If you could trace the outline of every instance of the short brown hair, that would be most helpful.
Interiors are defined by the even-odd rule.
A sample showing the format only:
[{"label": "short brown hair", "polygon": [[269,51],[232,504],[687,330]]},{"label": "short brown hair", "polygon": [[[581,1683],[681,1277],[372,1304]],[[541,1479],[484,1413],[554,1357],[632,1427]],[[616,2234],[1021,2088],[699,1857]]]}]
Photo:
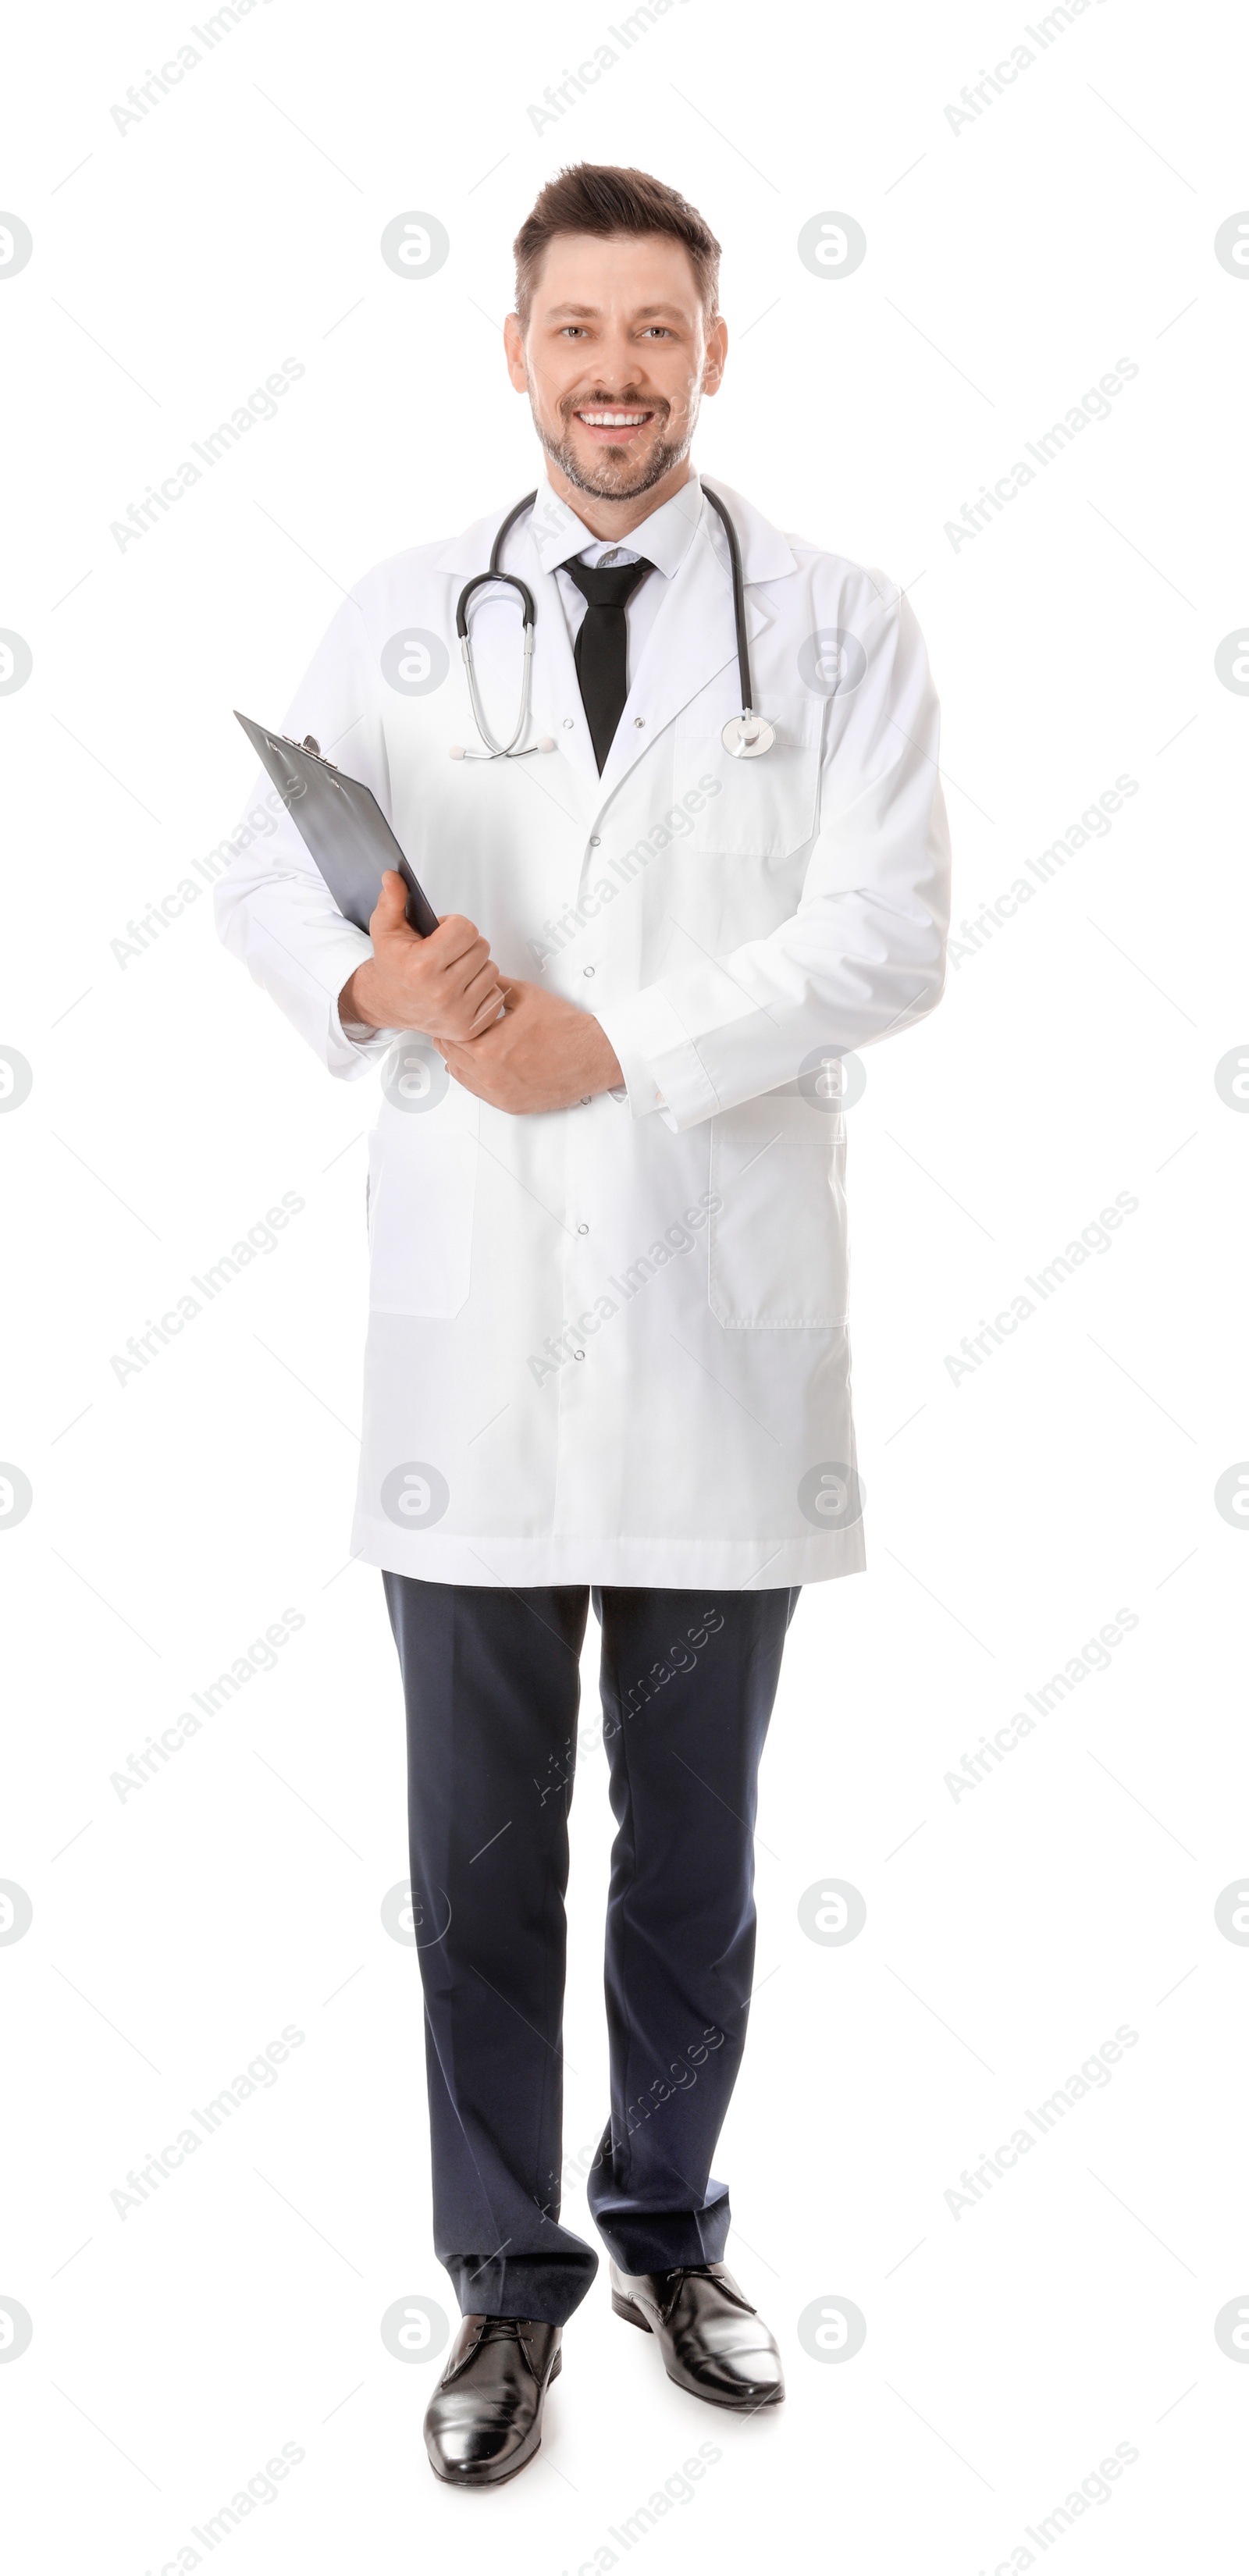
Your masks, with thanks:
[{"label": "short brown hair", "polygon": [[636,169],[583,163],[564,169],[542,190],[513,245],[516,264],[516,312],[523,328],[527,328],[532,296],[543,254],[556,235],[586,233],[602,237],[664,235],[681,241],[689,254],[708,323],[718,311],[720,245],[701,216],[680,194],[652,176]]}]

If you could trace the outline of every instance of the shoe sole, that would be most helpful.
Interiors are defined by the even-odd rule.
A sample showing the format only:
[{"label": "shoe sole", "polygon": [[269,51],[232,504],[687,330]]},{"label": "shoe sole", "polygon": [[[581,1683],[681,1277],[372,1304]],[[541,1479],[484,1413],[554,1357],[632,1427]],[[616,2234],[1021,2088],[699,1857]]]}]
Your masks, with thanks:
[{"label": "shoe sole", "polygon": [[[758,2411],[764,2406],[784,2403],[784,2387],[757,2398],[744,2398],[740,2401],[715,2395],[700,2388],[693,2388],[668,2368],[665,2361],[666,2376],[685,2393],[693,2394],[702,2402],[711,2404],[723,2410],[744,2413]],[[626,2297],[613,2289],[610,2296],[613,2312],[648,2334],[654,2332],[642,2311]]]},{"label": "shoe sole", "polygon": [[[538,2436],[531,2446],[499,2472],[476,2476],[450,2475],[439,2469],[427,2451],[433,2473],[441,2483],[467,2491],[478,2491],[499,2486],[508,2482],[530,2464],[541,2448],[541,2432],[539,2428]],[[547,2391],[562,2369],[562,2349],[557,2354],[546,2383]]]},{"label": "shoe sole", "polygon": [[622,2294],[613,2289],[611,2293],[611,2303],[614,2313],[649,2334],[652,2330],[648,2321],[640,2310]]}]

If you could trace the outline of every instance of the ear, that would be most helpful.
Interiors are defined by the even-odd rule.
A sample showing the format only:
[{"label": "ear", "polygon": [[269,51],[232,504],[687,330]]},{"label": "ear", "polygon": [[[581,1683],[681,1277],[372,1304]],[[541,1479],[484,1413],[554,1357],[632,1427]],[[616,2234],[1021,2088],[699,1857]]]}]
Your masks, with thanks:
[{"label": "ear", "polygon": [[527,391],[529,382],[525,354],[524,339],[518,316],[512,313],[507,316],[504,326],[504,341],[506,362],[511,383],[517,391]]},{"label": "ear", "polygon": [[707,336],[706,351],[701,391],[711,397],[719,390],[725,370],[728,342],[727,327],[722,317],[717,317]]}]

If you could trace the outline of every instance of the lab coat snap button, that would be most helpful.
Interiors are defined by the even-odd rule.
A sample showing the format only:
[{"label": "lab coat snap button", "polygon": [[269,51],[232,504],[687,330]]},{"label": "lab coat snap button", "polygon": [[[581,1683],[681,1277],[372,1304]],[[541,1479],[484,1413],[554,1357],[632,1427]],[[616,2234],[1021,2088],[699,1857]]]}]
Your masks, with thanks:
[{"label": "lab coat snap button", "polygon": [[583,970],[584,977],[593,977],[596,971],[593,965],[587,965]]}]

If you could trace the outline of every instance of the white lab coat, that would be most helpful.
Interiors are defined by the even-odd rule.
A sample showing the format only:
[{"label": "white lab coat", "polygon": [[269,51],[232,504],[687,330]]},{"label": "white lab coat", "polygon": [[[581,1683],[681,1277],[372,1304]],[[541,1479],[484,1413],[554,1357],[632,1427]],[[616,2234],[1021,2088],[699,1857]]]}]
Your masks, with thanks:
[{"label": "white lab coat", "polygon": [[[240,851],[217,890],[219,932],[335,1075],[352,1080],[381,1066],[383,1095],[369,1147],[371,1296],[354,1550],[366,1561],[416,1577],[483,1586],[787,1587],[861,1569],[865,1559],[849,1387],[844,1117],[806,1068],[820,1050],[854,1051],[915,1021],[940,998],[948,908],[948,838],[937,769],[938,709],[910,605],[885,578],[781,533],[719,480],[740,535],[756,705],[776,724],[776,747],[754,761],[729,758],[719,734],[741,703],[726,540],[696,481],[687,486],[696,535],[662,598],[602,777],[597,774],[554,573],[542,571],[531,520],[517,525],[502,560],[532,588],[537,608],[531,734],[554,736],[556,753],[490,762],[449,758],[452,743],[478,748],[453,621],[460,585],[485,567],[502,508],[455,539],[408,550],[371,570],[338,611],[284,722],[373,789],[438,913],[463,912],[482,928],[504,973],[541,982],[600,1018],[622,1065],[626,1089],[558,1113],[516,1116],[486,1106],[449,1079],[430,1041],[380,1032],[359,1046],[343,1033],[335,1000],[369,942],[339,916],[290,817]],[[478,682],[497,739],[511,733],[520,689],[520,611],[514,592],[481,591],[473,609]]]}]

